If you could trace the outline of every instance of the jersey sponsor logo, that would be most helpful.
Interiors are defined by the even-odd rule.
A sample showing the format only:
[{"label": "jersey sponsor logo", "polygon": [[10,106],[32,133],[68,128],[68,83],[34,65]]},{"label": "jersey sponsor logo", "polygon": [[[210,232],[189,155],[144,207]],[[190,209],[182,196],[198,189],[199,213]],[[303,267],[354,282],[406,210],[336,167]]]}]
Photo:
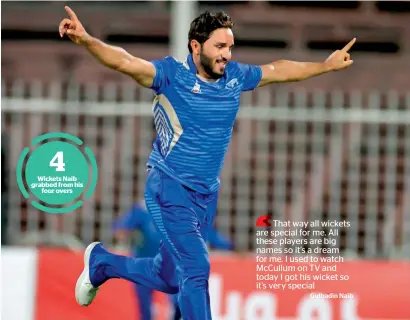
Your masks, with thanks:
[{"label": "jersey sponsor logo", "polygon": [[196,81],[194,86],[193,87],[191,91],[194,93],[201,93],[201,91],[200,84]]}]

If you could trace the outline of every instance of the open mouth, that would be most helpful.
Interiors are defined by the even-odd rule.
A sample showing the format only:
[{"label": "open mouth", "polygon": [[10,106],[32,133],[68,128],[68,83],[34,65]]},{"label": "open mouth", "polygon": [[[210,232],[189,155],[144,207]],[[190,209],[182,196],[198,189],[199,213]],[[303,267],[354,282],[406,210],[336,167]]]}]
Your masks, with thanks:
[{"label": "open mouth", "polygon": [[217,63],[218,67],[223,68],[225,68],[226,64],[226,62],[224,61],[217,61]]}]

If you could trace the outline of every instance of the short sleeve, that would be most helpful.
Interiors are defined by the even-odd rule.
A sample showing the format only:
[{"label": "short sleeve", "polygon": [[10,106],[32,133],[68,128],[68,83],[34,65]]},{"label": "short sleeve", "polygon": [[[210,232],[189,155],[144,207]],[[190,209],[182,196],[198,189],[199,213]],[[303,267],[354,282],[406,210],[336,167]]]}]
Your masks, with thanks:
[{"label": "short sleeve", "polygon": [[261,80],[262,76],[262,70],[260,66],[256,65],[252,65],[248,64],[238,63],[238,65],[243,75],[243,86],[242,90],[245,91],[249,91],[255,89],[259,84]]},{"label": "short sleeve", "polygon": [[166,58],[151,61],[156,69],[156,73],[151,89],[157,94],[161,93],[168,87],[171,82],[176,69],[176,60],[172,57],[164,57]]}]

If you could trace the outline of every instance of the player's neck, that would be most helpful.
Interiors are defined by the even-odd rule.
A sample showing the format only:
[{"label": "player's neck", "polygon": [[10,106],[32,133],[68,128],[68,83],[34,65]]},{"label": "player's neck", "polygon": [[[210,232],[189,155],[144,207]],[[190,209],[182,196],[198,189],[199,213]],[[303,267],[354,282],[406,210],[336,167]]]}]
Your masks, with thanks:
[{"label": "player's neck", "polygon": [[197,70],[197,75],[201,78],[207,81],[211,81],[212,79],[205,71],[201,65],[200,63],[196,62],[195,63]]},{"label": "player's neck", "polygon": [[196,67],[197,71],[197,76],[202,80],[206,82],[216,82],[220,79],[214,79],[207,74],[198,60],[197,62],[195,58],[194,60],[194,63]]}]

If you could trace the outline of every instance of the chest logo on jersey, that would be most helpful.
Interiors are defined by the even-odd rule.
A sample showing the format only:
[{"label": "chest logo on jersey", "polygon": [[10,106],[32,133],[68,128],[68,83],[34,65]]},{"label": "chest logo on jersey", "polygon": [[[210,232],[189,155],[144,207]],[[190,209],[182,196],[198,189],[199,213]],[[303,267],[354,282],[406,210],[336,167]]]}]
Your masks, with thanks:
[{"label": "chest logo on jersey", "polygon": [[226,84],[226,87],[231,88],[235,87],[238,83],[238,82],[237,78],[235,78],[231,80]]},{"label": "chest logo on jersey", "polygon": [[201,93],[201,91],[200,84],[196,81],[194,86],[193,87],[191,91],[194,93]]}]

